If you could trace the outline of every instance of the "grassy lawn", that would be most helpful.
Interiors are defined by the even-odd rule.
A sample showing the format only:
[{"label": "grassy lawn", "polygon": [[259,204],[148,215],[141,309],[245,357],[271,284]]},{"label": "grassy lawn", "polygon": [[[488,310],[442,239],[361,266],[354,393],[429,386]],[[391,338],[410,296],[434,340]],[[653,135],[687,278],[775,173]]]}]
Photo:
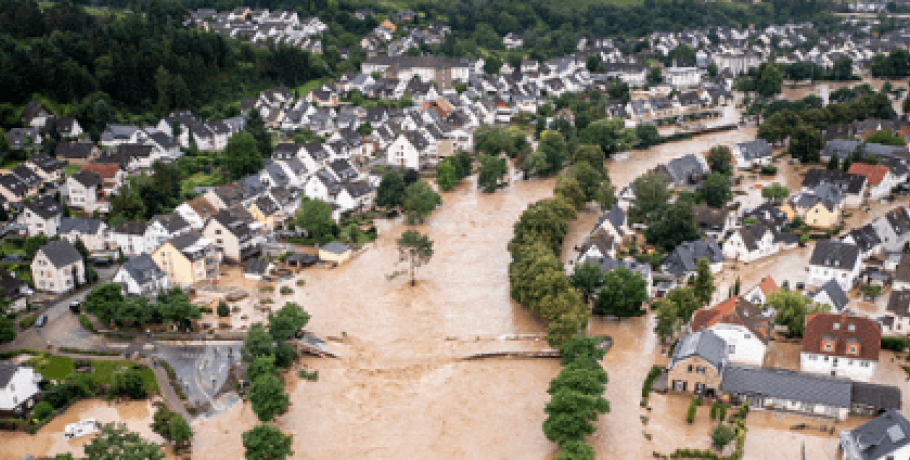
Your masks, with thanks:
[{"label": "grassy lawn", "polygon": [[312,91],[331,81],[331,79],[325,78],[323,79],[318,79],[309,81],[297,87],[296,90],[299,96],[299,97],[303,98]]},{"label": "grassy lawn", "polygon": [[66,176],[68,177],[73,175],[77,173],[81,170],[83,166],[81,165],[70,164],[64,166],[64,171]]},{"label": "grassy lawn", "polygon": [[186,178],[182,181],[182,190],[185,192],[193,192],[194,187],[215,186],[219,185],[221,177],[219,170],[213,169],[211,175],[206,175],[202,172],[198,172]]},{"label": "grassy lawn", "polygon": [[[64,380],[74,372],[73,359],[68,357],[52,356],[46,358],[36,357],[38,371],[41,375],[50,380]],[[91,360],[92,371],[90,374],[95,382],[105,385],[112,385],[115,371],[121,368],[134,368],[138,365],[130,361],[117,360]],[[147,391],[158,391],[158,386],[153,371],[147,368],[142,367],[139,371]]]}]

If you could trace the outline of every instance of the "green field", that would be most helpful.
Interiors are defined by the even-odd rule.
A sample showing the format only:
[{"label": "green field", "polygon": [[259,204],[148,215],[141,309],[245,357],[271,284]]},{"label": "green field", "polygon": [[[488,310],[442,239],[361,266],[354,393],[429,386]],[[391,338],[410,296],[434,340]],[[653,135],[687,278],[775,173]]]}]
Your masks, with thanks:
[{"label": "green field", "polygon": [[[74,362],[72,358],[60,356],[50,356],[33,358],[39,373],[49,380],[64,380],[74,372]],[[137,364],[129,361],[117,360],[91,360],[91,366],[92,370],[89,374],[95,382],[106,385],[112,384],[115,371],[121,368],[136,368]],[[158,386],[153,371],[143,366],[139,371],[147,391],[158,391]]]},{"label": "green field", "polygon": [[73,175],[77,173],[82,170],[82,165],[69,164],[69,165],[64,166],[64,168],[65,176],[68,177]]},{"label": "green field", "polygon": [[220,185],[221,177],[219,169],[213,169],[210,175],[206,175],[202,172],[198,172],[183,179],[181,183],[183,191],[189,193],[193,191],[194,187],[198,187],[215,186]]}]

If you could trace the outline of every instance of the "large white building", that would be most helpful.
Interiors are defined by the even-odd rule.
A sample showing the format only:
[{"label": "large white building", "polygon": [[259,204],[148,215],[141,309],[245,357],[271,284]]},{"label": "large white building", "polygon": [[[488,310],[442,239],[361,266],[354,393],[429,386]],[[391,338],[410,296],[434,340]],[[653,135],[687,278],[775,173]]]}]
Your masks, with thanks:
[{"label": "large white building", "polygon": [[881,330],[875,321],[867,318],[851,316],[845,314],[825,314],[818,313],[807,316],[800,359],[802,371],[831,375],[863,381],[870,381],[874,375],[880,352]]}]

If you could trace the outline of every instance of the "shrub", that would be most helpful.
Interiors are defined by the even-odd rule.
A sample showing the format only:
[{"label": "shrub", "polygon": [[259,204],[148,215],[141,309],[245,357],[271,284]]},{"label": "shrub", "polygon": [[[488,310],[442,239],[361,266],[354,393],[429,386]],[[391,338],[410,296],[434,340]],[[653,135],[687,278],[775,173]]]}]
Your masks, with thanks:
[{"label": "shrub", "polygon": [[289,295],[294,293],[292,292],[294,292],[292,288],[286,286],[282,286],[280,289],[280,293],[283,295]]},{"label": "shrub", "polygon": [[84,314],[80,314],[78,320],[79,318],[79,323],[86,329],[94,333],[96,332],[89,318]]},{"label": "shrub", "polygon": [[300,286],[304,286],[306,283],[307,282],[303,279],[300,279],[296,281],[296,285],[300,287]]},{"label": "shrub", "polygon": [[54,410],[53,406],[49,402],[45,401],[41,401],[37,403],[32,412],[32,416],[38,420],[38,421],[42,421],[52,414]]},{"label": "shrub", "polygon": [[260,292],[274,292],[274,286],[263,286],[261,287],[260,288]]},{"label": "shrub", "polygon": [[713,445],[719,449],[723,449],[728,443],[734,439],[735,435],[734,431],[728,426],[724,425],[718,425],[713,431],[711,436]]},{"label": "shrub", "polygon": [[306,380],[311,381],[317,381],[318,379],[318,370],[314,370],[313,372],[308,372],[304,369],[299,370],[299,377]]},{"label": "shrub", "polygon": [[27,329],[33,326],[37,319],[37,315],[29,315],[24,318],[19,322],[19,326],[23,329]]},{"label": "shrub", "polygon": [[220,300],[217,306],[217,315],[220,317],[227,317],[229,316],[231,311],[229,307],[224,300]]},{"label": "shrub", "polygon": [[649,395],[653,382],[656,378],[663,370],[663,368],[659,366],[653,366],[649,373],[643,385],[642,392],[642,397],[646,399]]},{"label": "shrub", "polygon": [[725,419],[727,411],[727,405],[724,403],[720,403],[719,410],[718,419],[722,421],[723,420]]},{"label": "shrub", "polygon": [[719,403],[715,402],[711,404],[710,415],[711,420],[715,420],[717,419],[718,411],[718,404]]},{"label": "shrub", "polygon": [[686,419],[689,424],[695,423],[694,422],[697,410],[698,402],[698,397],[693,397],[690,403],[688,410]]},{"label": "shrub", "polygon": [[777,173],[777,167],[768,165],[767,166],[763,166],[759,169],[761,174],[769,175],[773,175]]},{"label": "shrub", "polygon": [[213,313],[213,309],[209,307],[199,307],[199,311],[203,313]]},{"label": "shrub", "polygon": [[886,350],[899,351],[897,352],[904,351],[909,345],[907,339],[900,337],[881,337],[881,348]]}]

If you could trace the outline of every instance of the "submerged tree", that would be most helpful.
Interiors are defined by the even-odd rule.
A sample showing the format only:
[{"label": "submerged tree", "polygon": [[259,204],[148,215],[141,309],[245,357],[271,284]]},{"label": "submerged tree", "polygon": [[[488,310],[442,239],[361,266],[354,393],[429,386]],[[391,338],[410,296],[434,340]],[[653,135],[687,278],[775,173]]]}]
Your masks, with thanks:
[{"label": "submerged tree", "polygon": [[416,282],[416,269],[421,266],[429,262],[433,255],[433,243],[428,236],[421,234],[414,230],[408,230],[403,233],[397,241],[400,256],[399,261],[408,263],[409,267],[409,271],[412,287]]}]

